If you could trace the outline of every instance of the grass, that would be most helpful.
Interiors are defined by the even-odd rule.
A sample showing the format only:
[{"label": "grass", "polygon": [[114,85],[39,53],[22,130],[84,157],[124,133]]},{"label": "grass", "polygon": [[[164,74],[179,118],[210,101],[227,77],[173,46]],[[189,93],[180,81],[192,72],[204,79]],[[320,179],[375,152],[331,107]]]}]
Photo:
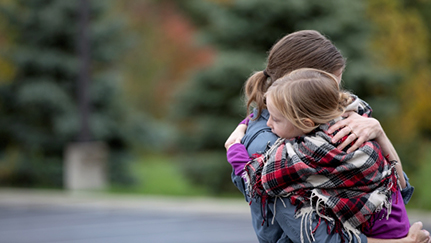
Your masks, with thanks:
[{"label": "grass", "polygon": [[127,187],[117,186],[113,186],[111,189],[112,192],[121,193],[131,193],[152,195],[197,196],[207,195],[208,194],[204,188],[192,184],[185,178],[181,172],[180,164],[176,163],[176,159],[165,155],[145,155],[133,163],[131,167],[132,176],[137,179],[137,183],[132,186]]},{"label": "grass", "polygon": [[413,174],[409,174],[410,182],[415,188],[411,203],[414,208],[418,208],[422,209],[431,210],[431,191],[428,186],[431,185],[431,179],[430,175],[431,173],[431,151],[427,151],[422,159],[418,160],[423,162],[420,166],[420,170],[418,170]]}]

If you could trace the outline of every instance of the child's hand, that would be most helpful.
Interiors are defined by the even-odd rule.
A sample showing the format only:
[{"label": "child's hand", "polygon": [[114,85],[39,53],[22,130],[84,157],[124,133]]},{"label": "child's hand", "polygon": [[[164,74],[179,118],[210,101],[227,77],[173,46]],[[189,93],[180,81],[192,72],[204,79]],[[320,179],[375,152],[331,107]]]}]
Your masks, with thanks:
[{"label": "child's hand", "polygon": [[246,128],[247,130],[247,125],[243,124],[241,124],[236,127],[236,128],[231,134],[226,141],[224,147],[225,145],[226,151],[232,145],[236,143],[241,143],[241,141],[245,134]]}]

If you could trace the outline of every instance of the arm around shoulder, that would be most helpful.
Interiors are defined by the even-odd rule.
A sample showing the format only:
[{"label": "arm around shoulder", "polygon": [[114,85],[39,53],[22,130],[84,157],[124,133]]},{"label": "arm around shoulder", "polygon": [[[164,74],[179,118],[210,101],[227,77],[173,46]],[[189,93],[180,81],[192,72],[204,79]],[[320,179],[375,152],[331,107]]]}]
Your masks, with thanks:
[{"label": "arm around shoulder", "polygon": [[229,147],[227,153],[227,159],[230,164],[231,164],[235,174],[239,176],[243,174],[244,172],[244,167],[247,162],[250,161],[250,157],[248,155],[247,151],[242,143],[235,143]]},{"label": "arm around shoulder", "polygon": [[228,150],[230,146],[239,141],[243,138],[247,128],[247,126],[248,125],[240,123],[231,134],[226,141],[224,145],[226,149],[227,150]]}]

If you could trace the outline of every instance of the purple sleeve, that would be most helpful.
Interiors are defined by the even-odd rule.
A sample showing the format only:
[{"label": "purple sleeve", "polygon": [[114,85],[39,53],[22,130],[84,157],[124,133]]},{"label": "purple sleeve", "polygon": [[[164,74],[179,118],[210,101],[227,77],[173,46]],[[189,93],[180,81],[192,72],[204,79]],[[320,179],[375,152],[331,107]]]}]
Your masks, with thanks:
[{"label": "purple sleeve", "polygon": [[242,176],[243,172],[245,171],[244,168],[245,164],[250,161],[250,158],[244,145],[239,143],[235,143],[237,144],[234,144],[228,149],[227,154],[227,159],[230,164],[231,164],[233,169],[234,169],[235,175]]},{"label": "purple sleeve", "polygon": [[253,114],[250,114],[249,116],[239,123],[240,124],[244,124],[248,126],[248,124],[251,118],[253,118]]},{"label": "purple sleeve", "polygon": [[370,220],[374,220],[371,229],[364,229],[363,232],[366,235],[370,237],[384,239],[396,239],[405,237],[408,234],[410,226],[408,217],[404,203],[400,192],[399,190],[392,195],[392,208],[388,220],[386,217],[387,210],[383,209],[378,213]]}]

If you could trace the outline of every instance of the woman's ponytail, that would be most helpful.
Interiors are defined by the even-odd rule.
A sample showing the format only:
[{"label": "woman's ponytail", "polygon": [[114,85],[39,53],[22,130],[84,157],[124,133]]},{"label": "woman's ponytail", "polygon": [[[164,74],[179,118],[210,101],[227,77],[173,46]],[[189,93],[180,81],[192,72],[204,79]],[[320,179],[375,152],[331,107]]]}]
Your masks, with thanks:
[{"label": "woman's ponytail", "polygon": [[262,110],[266,108],[265,100],[264,95],[267,90],[269,86],[268,81],[268,76],[270,76],[264,72],[266,71],[259,71],[253,74],[246,82],[245,87],[245,96],[247,103],[246,102],[247,110],[247,115],[249,115],[253,106],[258,110],[258,114],[255,114],[254,118],[258,118],[261,114]]}]

